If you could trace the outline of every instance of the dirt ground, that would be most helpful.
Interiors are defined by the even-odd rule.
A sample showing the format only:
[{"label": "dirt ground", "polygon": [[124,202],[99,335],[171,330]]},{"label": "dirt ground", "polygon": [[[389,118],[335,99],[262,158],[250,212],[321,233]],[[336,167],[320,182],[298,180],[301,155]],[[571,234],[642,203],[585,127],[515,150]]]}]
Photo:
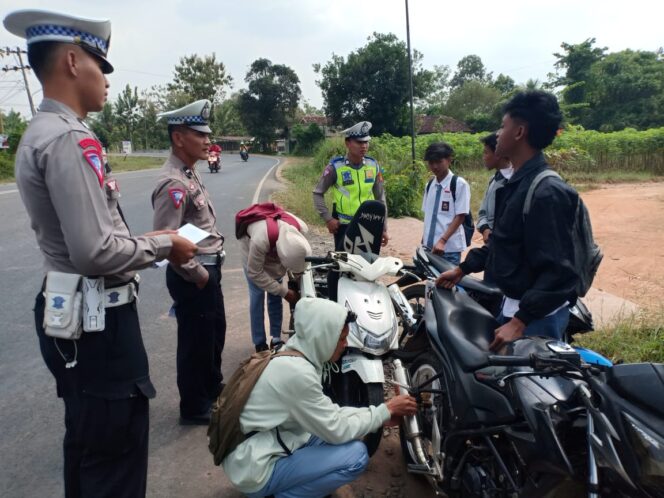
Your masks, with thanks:
[{"label": "dirt ground", "polygon": [[[594,290],[585,298],[598,323],[609,322],[617,317],[641,308],[661,307],[664,288],[664,223],[664,183],[608,185],[582,194],[591,216],[595,238],[605,255],[594,283]],[[398,430],[386,429],[378,452],[371,460],[368,471],[355,482],[338,490],[334,496],[339,498],[410,497],[425,498],[433,495],[423,479],[407,473],[401,453]],[[389,219],[388,227],[391,240],[383,254],[401,257],[405,261],[411,260],[422,233],[422,221],[413,218]],[[311,237],[314,254],[323,254],[331,248],[331,237],[322,230],[314,230]],[[481,243],[479,236],[473,243]]]}]

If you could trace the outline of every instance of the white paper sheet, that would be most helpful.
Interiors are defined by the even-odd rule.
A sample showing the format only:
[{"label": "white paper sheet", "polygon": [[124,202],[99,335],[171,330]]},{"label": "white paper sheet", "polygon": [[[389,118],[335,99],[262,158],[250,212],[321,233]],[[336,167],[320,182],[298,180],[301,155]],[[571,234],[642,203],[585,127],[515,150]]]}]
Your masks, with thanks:
[{"label": "white paper sheet", "polygon": [[[190,223],[178,228],[177,234],[179,235],[195,244],[199,242],[212,235],[212,234],[206,231],[201,229]],[[168,264],[168,260],[166,259],[161,261],[154,264],[157,267],[162,267]]]}]

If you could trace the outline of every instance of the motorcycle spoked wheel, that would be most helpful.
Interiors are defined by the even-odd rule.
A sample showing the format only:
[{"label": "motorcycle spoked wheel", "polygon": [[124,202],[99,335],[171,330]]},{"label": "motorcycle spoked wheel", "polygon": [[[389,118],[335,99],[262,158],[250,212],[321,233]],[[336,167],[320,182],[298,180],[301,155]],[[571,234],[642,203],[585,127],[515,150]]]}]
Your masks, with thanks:
[{"label": "motorcycle spoked wheel", "polygon": [[[402,291],[408,303],[411,305],[416,323],[412,330],[417,330],[424,315],[426,286],[423,284],[417,284],[404,288]],[[399,342],[401,343],[407,330],[405,330],[401,324],[401,329],[399,333]],[[399,315],[398,310],[397,311],[397,315]]]},{"label": "motorcycle spoked wheel", "polygon": [[[441,431],[441,441],[444,437],[443,431],[449,417],[448,402],[444,394],[422,393],[423,401],[418,409],[417,417],[421,433],[421,439],[424,452],[429,461],[433,461],[433,446],[432,441],[434,424],[438,426],[438,430]],[[428,351],[418,356],[408,367],[410,378],[410,386],[415,387],[421,385],[427,380],[441,372],[443,368],[439,359],[432,352]],[[408,441],[402,424],[400,428],[400,438],[402,453],[407,464],[419,463],[416,458],[412,443]],[[445,391],[446,387],[442,377],[431,382],[427,388]]]},{"label": "motorcycle spoked wheel", "polygon": [[[350,371],[345,373],[339,372],[333,374],[332,385],[333,392],[332,399],[341,406],[363,407],[374,406],[378,406],[384,402],[383,383],[364,383],[356,372]],[[370,433],[364,437],[363,441],[367,447],[369,456],[372,456],[378,449],[383,434],[383,430],[381,426],[376,432]]]}]

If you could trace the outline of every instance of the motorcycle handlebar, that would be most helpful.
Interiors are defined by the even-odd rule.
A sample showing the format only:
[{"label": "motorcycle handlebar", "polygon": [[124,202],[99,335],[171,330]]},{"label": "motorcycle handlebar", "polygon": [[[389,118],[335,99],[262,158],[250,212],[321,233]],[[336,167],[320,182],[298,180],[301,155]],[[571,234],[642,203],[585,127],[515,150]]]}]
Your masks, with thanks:
[{"label": "motorcycle handlebar", "polygon": [[510,356],[492,355],[488,355],[488,364],[491,366],[514,366],[533,367],[536,359],[531,356]]},{"label": "motorcycle handlebar", "polygon": [[308,256],[304,258],[306,262],[309,262],[315,264],[323,264],[332,263],[330,262],[334,261],[327,257]]}]

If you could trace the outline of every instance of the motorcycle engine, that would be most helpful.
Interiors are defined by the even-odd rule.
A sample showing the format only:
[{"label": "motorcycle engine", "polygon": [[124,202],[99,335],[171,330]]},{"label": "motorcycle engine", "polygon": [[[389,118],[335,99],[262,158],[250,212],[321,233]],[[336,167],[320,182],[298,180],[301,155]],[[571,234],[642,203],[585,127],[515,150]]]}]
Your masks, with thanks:
[{"label": "motorcycle engine", "polygon": [[492,496],[495,486],[493,481],[483,466],[476,464],[466,464],[462,476],[462,485],[461,496],[482,498]]}]

